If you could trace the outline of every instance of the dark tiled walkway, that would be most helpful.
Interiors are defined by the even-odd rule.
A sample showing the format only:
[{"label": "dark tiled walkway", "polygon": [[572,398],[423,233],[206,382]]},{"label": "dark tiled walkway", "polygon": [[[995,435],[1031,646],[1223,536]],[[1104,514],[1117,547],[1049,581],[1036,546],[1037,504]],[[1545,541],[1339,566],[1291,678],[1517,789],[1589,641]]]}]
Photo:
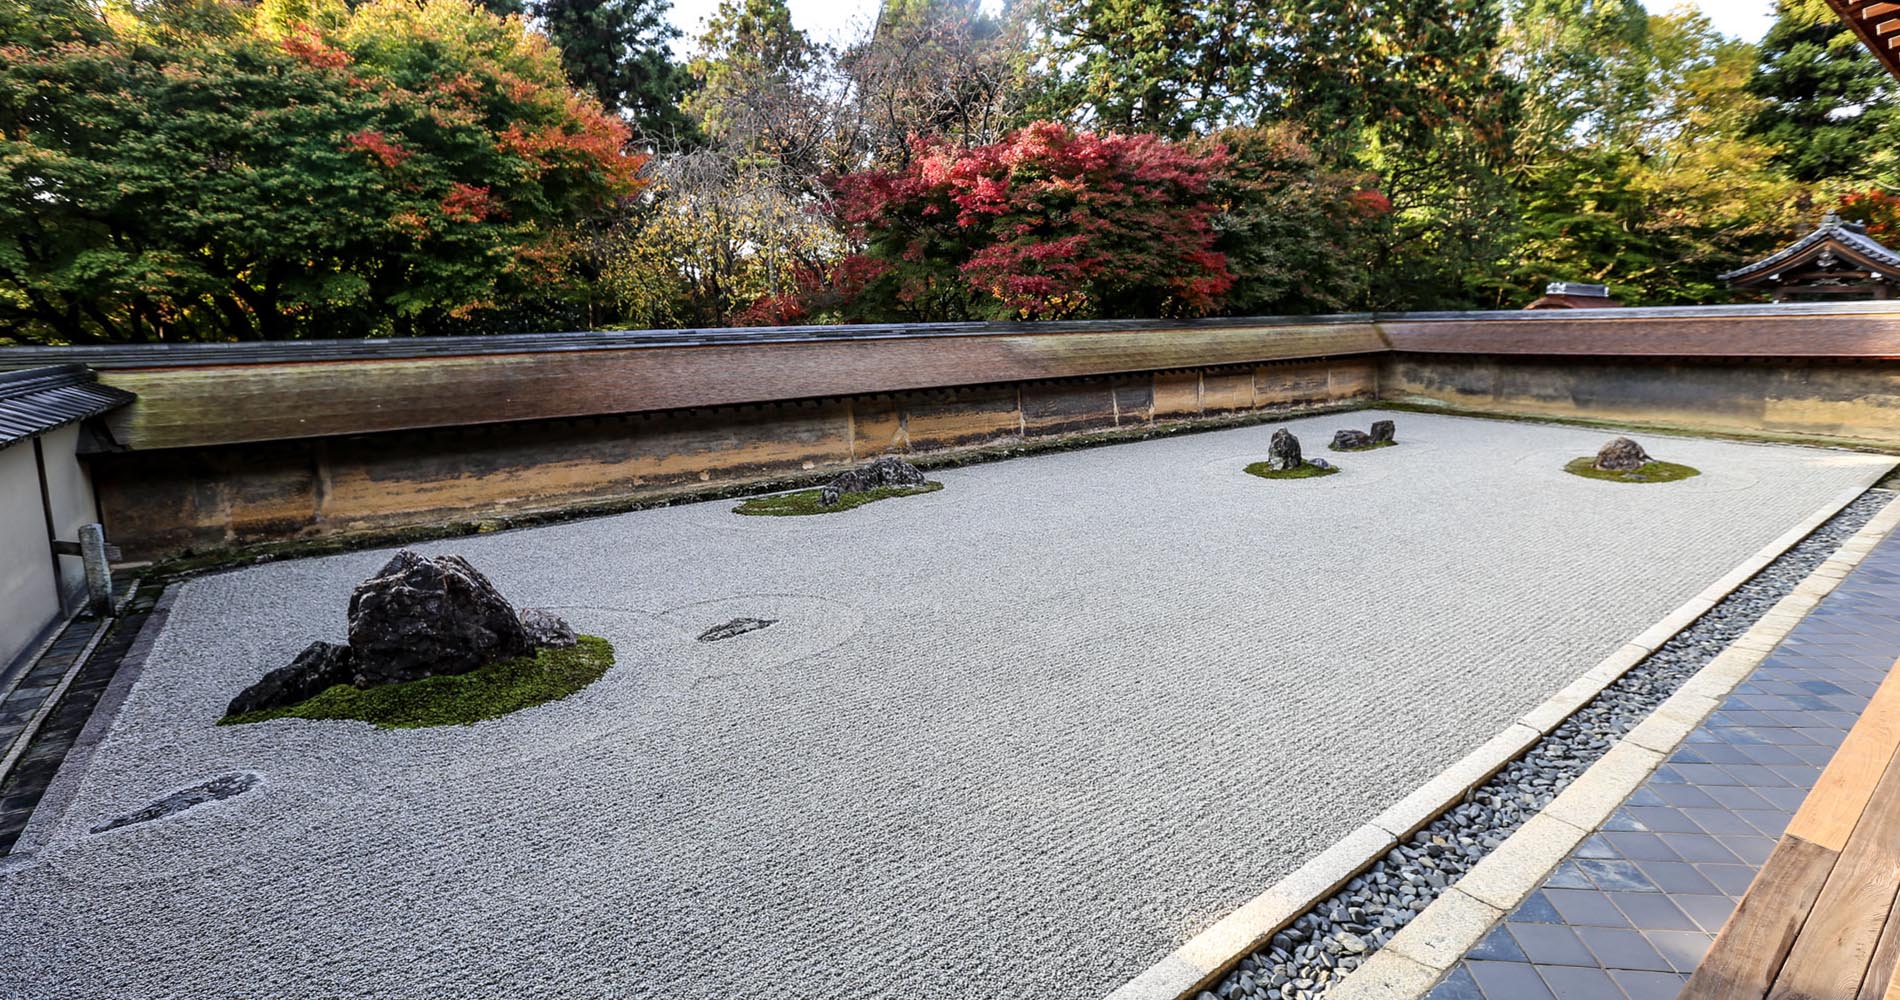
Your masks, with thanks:
[{"label": "dark tiled walkway", "polygon": [[26,666],[24,675],[11,688],[0,682],[0,735],[0,761],[5,758],[32,718],[52,693],[104,622],[97,618],[81,618],[71,622],[38,660]]},{"label": "dark tiled walkway", "polygon": [[1483,938],[1428,996],[1428,1000],[1673,1000],[1773,847],[1784,828],[1900,653],[1900,534],[1878,546],[1591,837],[1587,838],[1522,905]]},{"label": "dark tiled walkway", "polygon": [[[12,768],[0,777],[0,856],[7,855],[24,832],[32,814],[105,691],[155,603],[162,588],[152,587],[139,590],[114,620],[85,619],[75,622],[40,662],[32,668],[16,690],[37,692],[25,714],[29,719],[51,695],[59,681],[99,628],[110,628],[36,731],[28,735],[25,751]],[[46,667],[46,661],[64,658],[57,669]],[[41,685],[35,680],[50,672],[51,680]]]}]

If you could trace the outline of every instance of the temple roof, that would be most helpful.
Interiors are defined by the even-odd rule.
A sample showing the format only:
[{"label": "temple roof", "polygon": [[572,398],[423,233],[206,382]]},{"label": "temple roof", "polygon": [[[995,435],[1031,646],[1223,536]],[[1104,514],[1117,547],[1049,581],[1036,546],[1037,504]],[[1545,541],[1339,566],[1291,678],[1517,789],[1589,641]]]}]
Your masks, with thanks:
[{"label": "temple roof", "polygon": [[1866,235],[1863,226],[1845,222],[1831,212],[1825,218],[1820,227],[1787,247],[1761,260],[1718,276],[1719,280],[1732,283],[1753,284],[1773,276],[1786,269],[1808,263],[1830,252],[1873,271],[1889,271],[1900,275],[1900,254]]},{"label": "temple roof", "polygon": [[1886,2],[1879,0],[1828,0],[1829,4],[1850,26],[1861,39],[1896,76],[1900,76],[1900,3]]},{"label": "temple roof", "polygon": [[0,448],[133,402],[136,398],[132,393],[98,383],[96,374],[79,363],[0,373]]}]

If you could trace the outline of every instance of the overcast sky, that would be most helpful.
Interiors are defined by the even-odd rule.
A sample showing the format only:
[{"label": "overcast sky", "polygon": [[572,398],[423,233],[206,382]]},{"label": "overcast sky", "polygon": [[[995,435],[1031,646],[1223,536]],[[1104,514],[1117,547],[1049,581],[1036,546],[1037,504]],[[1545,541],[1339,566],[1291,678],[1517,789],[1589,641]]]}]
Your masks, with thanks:
[{"label": "overcast sky", "polygon": [[[855,26],[867,26],[878,5],[878,0],[788,0],[795,24],[819,39],[833,40]],[[1691,2],[1706,12],[1720,30],[1756,41],[1766,32],[1775,0],[1644,0],[1645,6],[1654,11],[1664,10],[1683,2]],[[686,33],[688,41],[698,34],[701,23],[717,4],[717,0],[674,0],[670,19]]]}]

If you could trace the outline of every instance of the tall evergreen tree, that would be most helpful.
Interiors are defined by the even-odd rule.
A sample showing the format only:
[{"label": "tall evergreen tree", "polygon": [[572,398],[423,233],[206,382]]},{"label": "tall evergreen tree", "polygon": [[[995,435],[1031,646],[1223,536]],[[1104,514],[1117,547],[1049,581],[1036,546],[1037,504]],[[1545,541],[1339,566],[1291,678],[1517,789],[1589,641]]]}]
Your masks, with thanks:
[{"label": "tall evergreen tree", "polygon": [[1761,60],[1749,90],[1770,102],[1756,120],[1753,131],[1778,148],[1776,163],[1794,179],[1811,182],[1833,179],[1900,181],[1900,167],[1894,163],[1893,146],[1900,141],[1900,86],[1823,0],[1779,0],[1776,19],[1761,45]]},{"label": "tall evergreen tree", "polygon": [[635,126],[636,136],[656,145],[672,147],[689,143],[696,132],[690,118],[680,110],[679,102],[691,82],[683,67],[673,61],[667,44],[680,33],[667,22],[668,0],[537,0],[533,9],[546,34],[561,51],[568,76],[576,86],[597,96],[606,108],[619,110]]}]

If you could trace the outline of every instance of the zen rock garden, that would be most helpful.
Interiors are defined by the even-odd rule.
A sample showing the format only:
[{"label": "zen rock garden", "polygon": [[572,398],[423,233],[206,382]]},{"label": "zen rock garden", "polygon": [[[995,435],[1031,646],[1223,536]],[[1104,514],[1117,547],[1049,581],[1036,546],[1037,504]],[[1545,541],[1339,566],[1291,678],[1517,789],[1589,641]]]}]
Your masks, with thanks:
[{"label": "zen rock garden", "polygon": [[1627,437],[1617,437],[1606,443],[1595,456],[1575,458],[1565,466],[1567,472],[1587,478],[1626,483],[1660,483],[1686,479],[1700,474],[1698,470],[1685,465],[1659,461],[1651,457],[1639,443]]},{"label": "zen rock garden", "polygon": [[[1365,431],[1397,411],[1277,421],[923,472],[956,496],[907,500],[901,494],[834,521],[741,521],[737,499],[647,508],[415,547],[265,563],[184,578],[143,659],[98,718],[83,769],[63,769],[50,812],[0,879],[0,997],[451,996],[505,982],[513,995],[1101,1000],[1181,946],[1180,913],[1218,914],[1338,843],[1831,499],[1878,480],[1891,459],[1799,448],[1655,436],[1653,458],[1722,469],[1725,487],[1669,503],[1668,489],[1575,481],[1557,470],[1618,432],[1406,412],[1404,447],[1336,454],[1326,449],[1342,427]],[[1623,708],[1594,714],[1208,987],[1223,1000],[1313,981],[1362,961],[1431,895],[1427,873],[1451,876],[1536,806],[1504,807],[1574,774],[1559,767],[1629,728]],[[839,503],[820,509],[820,489],[868,458],[801,484],[816,512],[890,487],[884,474],[839,482]],[[1341,466],[1324,484],[1262,483],[1241,467],[1276,458],[1284,470]],[[233,698],[315,641],[321,668]],[[1714,632],[1685,643],[1665,669],[1689,671]],[[1641,673],[1616,706],[1668,696]],[[575,633],[550,637],[528,606],[550,607]],[[1181,803],[1213,804],[1219,821],[1184,825]],[[387,645],[398,627],[418,638],[402,651]]]},{"label": "zen rock garden", "polygon": [[[440,718],[437,722],[469,722],[571,693],[566,681],[591,673],[581,686],[604,671],[612,656],[603,640],[584,641],[561,617],[534,607],[518,611],[483,574],[458,555],[427,558],[405,548],[353,592],[348,607],[348,645],[315,641],[287,665],[271,671],[238,694],[229,705],[225,722],[257,721],[290,715],[360,718],[388,725],[423,725],[432,711],[460,714],[453,701],[475,699],[487,708],[473,718]],[[562,677],[545,676],[536,666],[562,666],[574,659],[590,661],[583,670],[553,670]],[[431,683],[439,698],[416,698],[415,685]],[[406,705],[391,718],[389,707],[394,702],[420,703]]]},{"label": "zen rock garden", "polygon": [[924,473],[909,462],[895,456],[883,456],[864,466],[844,472],[825,485],[817,488],[753,498],[733,509],[735,513],[758,516],[798,516],[840,512],[885,499],[935,491],[942,488],[942,484],[928,480]]}]

